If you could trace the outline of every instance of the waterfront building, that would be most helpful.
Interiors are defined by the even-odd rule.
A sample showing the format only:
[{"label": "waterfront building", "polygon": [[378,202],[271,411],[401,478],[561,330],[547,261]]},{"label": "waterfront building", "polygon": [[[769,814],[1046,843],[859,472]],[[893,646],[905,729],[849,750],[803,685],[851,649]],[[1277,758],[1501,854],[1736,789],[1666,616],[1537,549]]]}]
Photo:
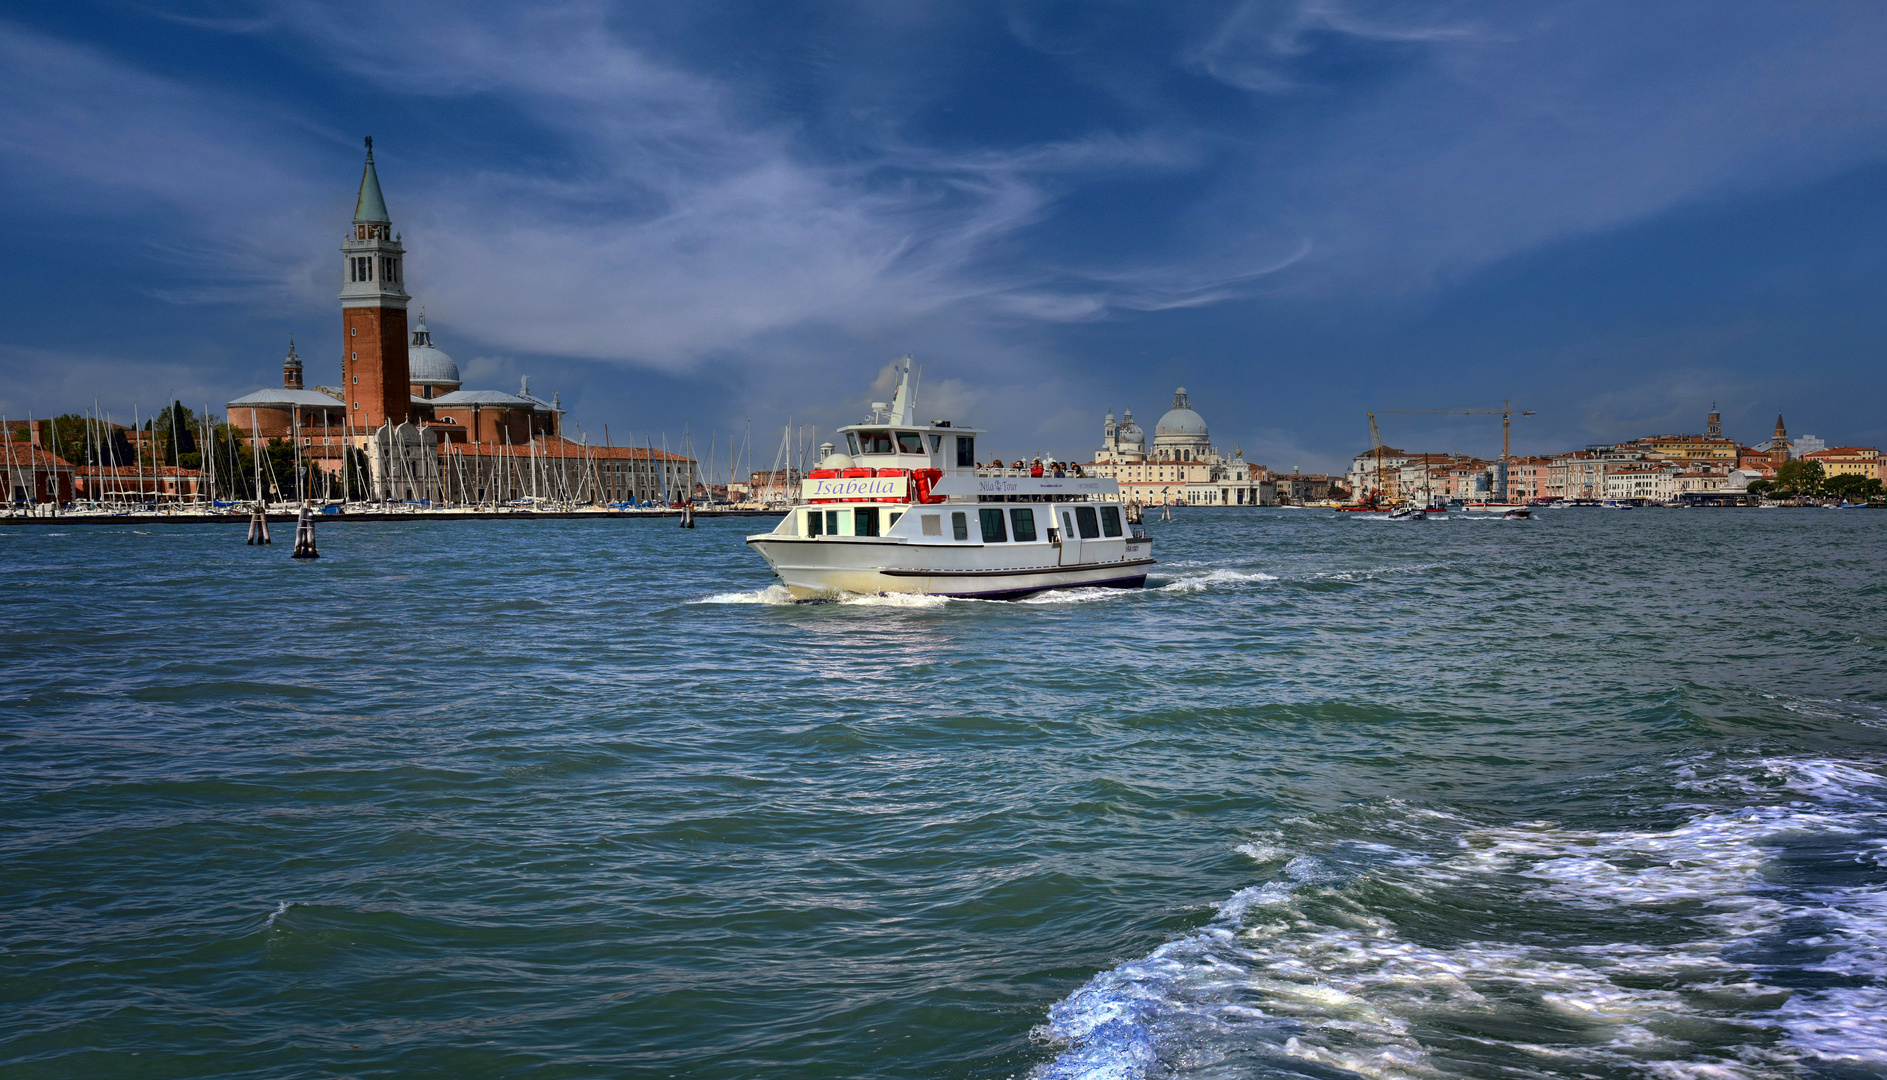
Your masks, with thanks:
[{"label": "waterfront building", "polygon": [[1639,438],[1618,445],[1639,450],[1651,458],[1731,462],[1736,459],[1738,447],[1735,440],[1696,435],[1661,435]]},{"label": "waterfront building", "polygon": [[1332,489],[1341,486],[1341,479],[1323,474],[1304,474],[1294,468],[1291,474],[1273,474],[1276,495],[1280,503],[1302,504],[1325,501],[1331,498]]},{"label": "waterfront building", "polygon": [[195,499],[209,495],[204,472],[177,466],[147,463],[140,468],[129,466],[69,466],[71,480],[69,498],[102,502],[160,502]]},{"label": "waterfront building", "polygon": [[1878,450],[1871,447],[1838,447],[1811,451],[1803,455],[1803,460],[1816,462],[1822,465],[1824,478],[1830,478],[1843,475],[1856,475],[1864,478],[1887,480],[1887,474]]},{"label": "waterfront building", "polygon": [[7,432],[4,459],[0,464],[5,468],[7,480],[7,499],[10,504],[61,502],[74,498],[76,467],[41,446],[37,427],[32,427],[28,441],[17,441],[12,430]]},{"label": "waterfront building", "polygon": [[1727,465],[1719,466],[1691,466],[1675,474],[1675,488],[1677,495],[1716,493],[1724,491],[1733,471]]},{"label": "waterfront building", "polygon": [[252,446],[258,446],[272,439],[292,440],[306,438],[311,446],[319,436],[337,452],[350,428],[346,406],[336,388],[322,387],[311,390],[304,387],[304,367],[291,338],[284,361],[281,387],[254,391],[225,403],[229,422],[245,432]]},{"label": "waterfront building", "polygon": [[1678,492],[1677,477],[1680,469],[1670,464],[1646,463],[1619,466],[1608,470],[1605,476],[1603,498],[1610,500],[1639,499],[1654,502],[1666,502],[1675,500]]},{"label": "waterfront building", "polygon": [[1397,448],[1386,446],[1367,451],[1354,457],[1348,473],[1349,486],[1353,499],[1360,502],[1372,498],[1382,502],[1393,502],[1401,499],[1401,470],[1410,460],[1412,455]]},{"label": "waterfront building", "polygon": [[1408,454],[1396,471],[1392,490],[1398,493],[1406,493],[1410,500],[1420,502],[1447,496],[1452,485],[1452,469],[1469,458],[1462,455],[1448,454]]},{"label": "waterfront building", "polygon": [[1778,468],[1791,458],[1791,449],[1782,415],[1779,412],[1769,448],[1770,465],[1772,469]]},{"label": "waterfront building", "polygon": [[1212,445],[1205,420],[1191,408],[1188,394],[1183,386],[1176,390],[1172,409],[1159,418],[1151,447],[1128,409],[1118,425],[1110,409],[1104,418],[1102,445],[1091,461],[1080,466],[1085,474],[1117,480],[1124,500],[1148,505],[1179,503],[1194,505],[1243,506],[1274,505],[1277,491],[1265,467],[1246,462],[1239,448],[1227,459]]},{"label": "waterfront building", "polygon": [[1552,482],[1552,462],[1550,458],[1534,456],[1512,458],[1508,470],[1508,500],[1514,502],[1522,502],[1555,497]]},{"label": "waterfront building", "polygon": [[1790,455],[1792,460],[1801,460],[1806,458],[1810,455],[1827,449],[1825,441],[1815,436],[1805,434],[1790,440]]},{"label": "waterfront building", "polygon": [[1599,447],[1555,456],[1549,466],[1549,487],[1559,493],[1557,497],[1578,500],[1593,500],[1618,497],[1608,494],[1608,476],[1614,471],[1631,467],[1645,460],[1645,455],[1638,451],[1608,447]]},{"label": "waterfront building", "polygon": [[1769,450],[1743,446],[1739,446],[1735,466],[1736,470],[1754,473],[1765,478],[1773,478],[1777,466]]}]

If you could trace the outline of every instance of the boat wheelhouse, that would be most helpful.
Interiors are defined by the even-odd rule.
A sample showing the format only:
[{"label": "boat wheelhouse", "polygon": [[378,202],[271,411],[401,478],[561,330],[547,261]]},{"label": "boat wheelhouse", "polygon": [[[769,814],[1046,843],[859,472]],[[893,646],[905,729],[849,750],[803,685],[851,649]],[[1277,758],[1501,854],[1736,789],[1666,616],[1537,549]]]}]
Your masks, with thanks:
[{"label": "boat wheelhouse", "polygon": [[801,498],[773,531],[747,538],[795,596],[802,599],[841,593],[910,593],[1009,600],[1049,590],[1082,587],[1140,588],[1152,563],[1150,538],[1127,520],[1116,480],[1096,477],[1037,477],[1012,469],[977,467],[979,430],[939,420],[922,426],[915,420],[915,382],[908,357],[900,362],[898,387],[893,403],[875,406],[870,421],[840,428],[842,444],[802,481]]}]

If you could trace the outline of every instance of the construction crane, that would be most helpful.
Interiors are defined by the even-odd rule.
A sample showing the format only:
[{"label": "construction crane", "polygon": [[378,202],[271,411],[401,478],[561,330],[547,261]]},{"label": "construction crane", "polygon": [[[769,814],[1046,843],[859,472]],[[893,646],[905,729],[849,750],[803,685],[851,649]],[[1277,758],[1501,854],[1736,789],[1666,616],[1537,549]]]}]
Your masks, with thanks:
[{"label": "construction crane", "polygon": [[1529,416],[1536,415],[1535,411],[1512,410],[1510,401],[1503,401],[1503,408],[1499,410],[1417,409],[1387,409],[1385,413],[1424,414],[1480,415],[1498,415],[1502,417],[1502,432],[1503,442],[1501,459],[1504,464],[1510,457],[1510,419],[1512,415]]},{"label": "construction crane", "polygon": [[[1472,415],[1498,415],[1502,417],[1501,488],[1497,496],[1503,501],[1507,498],[1506,485],[1506,474],[1510,464],[1510,420],[1512,415],[1531,416],[1537,414],[1533,411],[1512,410],[1510,400],[1504,400],[1502,410],[1417,409],[1387,409],[1385,413]],[[1374,425],[1372,415],[1372,433]]]}]

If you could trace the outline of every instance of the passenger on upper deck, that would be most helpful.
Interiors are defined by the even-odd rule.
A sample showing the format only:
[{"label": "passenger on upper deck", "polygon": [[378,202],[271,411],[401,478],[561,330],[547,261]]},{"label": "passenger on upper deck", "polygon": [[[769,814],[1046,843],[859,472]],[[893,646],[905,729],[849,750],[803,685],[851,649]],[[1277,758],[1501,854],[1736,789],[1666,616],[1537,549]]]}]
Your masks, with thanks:
[{"label": "passenger on upper deck", "polygon": [[1053,476],[1056,478],[1063,478],[1065,474],[1063,466],[1058,462],[1054,465]]},{"label": "passenger on upper deck", "polygon": [[1032,461],[1030,469],[1030,477],[1039,478],[1044,475],[1044,468],[1039,458]]}]

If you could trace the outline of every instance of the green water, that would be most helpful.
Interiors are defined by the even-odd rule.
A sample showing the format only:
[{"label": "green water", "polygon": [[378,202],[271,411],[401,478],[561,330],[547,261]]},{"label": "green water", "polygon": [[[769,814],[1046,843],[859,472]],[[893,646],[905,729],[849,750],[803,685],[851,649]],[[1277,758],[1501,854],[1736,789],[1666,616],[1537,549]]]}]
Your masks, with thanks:
[{"label": "green water", "polygon": [[1310,511],[1199,511],[1152,526],[1160,565],[1145,592],[1083,592],[1019,603],[883,599],[788,605],[740,538],[763,521],[507,522],[326,525],[316,564],[242,545],[243,526],[0,525],[6,671],[0,734],[0,1075],[26,1077],[1578,1077],[1881,1076],[1887,1055],[1887,514],[1846,511],[1548,511],[1533,522],[1385,523]]}]

